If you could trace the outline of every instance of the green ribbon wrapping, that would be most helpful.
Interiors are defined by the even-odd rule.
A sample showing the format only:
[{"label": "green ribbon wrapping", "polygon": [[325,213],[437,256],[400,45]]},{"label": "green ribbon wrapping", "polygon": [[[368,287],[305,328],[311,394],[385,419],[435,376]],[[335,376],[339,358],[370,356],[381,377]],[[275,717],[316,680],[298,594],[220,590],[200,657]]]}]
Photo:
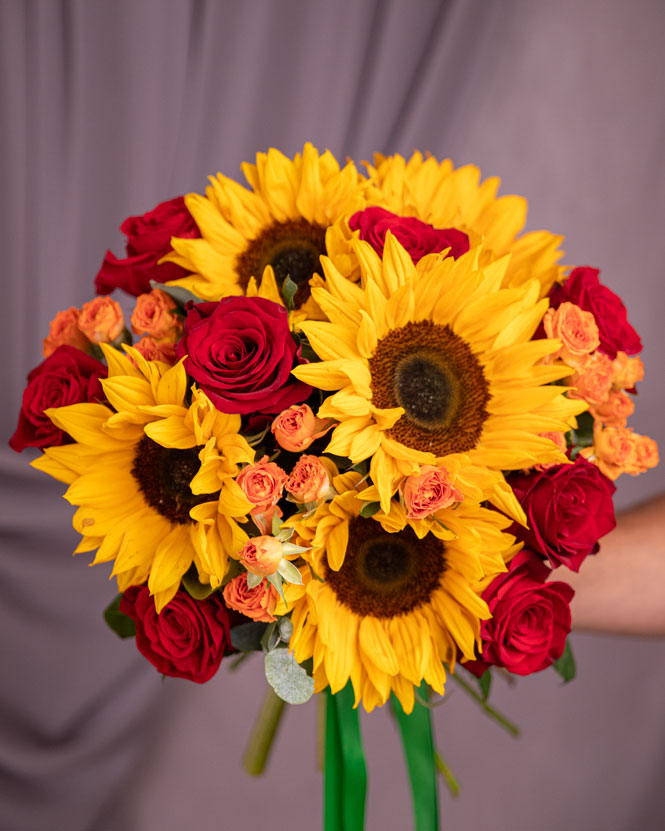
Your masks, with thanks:
[{"label": "green ribbon wrapping", "polygon": [[[396,697],[392,695],[390,701],[399,726],[411,789],[414,815],[415,831],[438,831],[438,809],[436,767],[434,744],[430,710],[416,699],[412,713],[407,715]],[[424,683],[418,691],[420,697],[426,700],[430,692]]]},{"label": "green ribbon wrapping", "polygon": [[326,706],[325,760],[324,773],[324,831],[363,831],[367,782],[366,766],[360,730],[358,710],[353,708],[354,696],[352,687],[350,683],[342,690],[333,696],[328,688]]}]

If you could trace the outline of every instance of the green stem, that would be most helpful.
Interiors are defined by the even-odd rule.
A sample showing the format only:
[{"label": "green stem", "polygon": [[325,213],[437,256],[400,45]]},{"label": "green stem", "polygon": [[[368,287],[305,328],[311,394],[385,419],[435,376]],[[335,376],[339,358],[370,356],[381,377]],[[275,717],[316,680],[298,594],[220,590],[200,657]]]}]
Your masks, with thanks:
[{"label": "green stem", "polygon": [[448,676],[453,679],[470,697],[474,699],[485,712],[502,726],[515,737],[519,736],[521,730],[505,716],[499,712],[485,701],[479,693],[467,682],[456,673],[452,673]]},{"label": "green stem", "polygon": [[437,750],[435,749],[434,754],[436,767],[443,777],[453,797],[458,797],[460,790],[460,784],[450,768]]},{"label": "green stem", "polygon": [[263,774],[272,746],[286,703],[278,697],[272,688],[268,687],[250,737],[243,759],[243,766],[248,775],[257,776]]}]

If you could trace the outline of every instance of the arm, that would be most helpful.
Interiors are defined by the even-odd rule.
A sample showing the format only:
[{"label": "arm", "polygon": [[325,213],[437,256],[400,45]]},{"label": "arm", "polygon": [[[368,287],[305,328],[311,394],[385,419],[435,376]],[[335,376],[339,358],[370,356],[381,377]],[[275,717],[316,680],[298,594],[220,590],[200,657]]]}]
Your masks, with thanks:
[{"label": "arm", "polygon": [[573,587],[576,593],[571,605],[574,629],[618,634],[656,636],[665,636],[665,494],[617,516],[617,528],[601,540],[599,554],[586,558],[578,575],[562,567],[554,571],[554,578],[566,581]]}]

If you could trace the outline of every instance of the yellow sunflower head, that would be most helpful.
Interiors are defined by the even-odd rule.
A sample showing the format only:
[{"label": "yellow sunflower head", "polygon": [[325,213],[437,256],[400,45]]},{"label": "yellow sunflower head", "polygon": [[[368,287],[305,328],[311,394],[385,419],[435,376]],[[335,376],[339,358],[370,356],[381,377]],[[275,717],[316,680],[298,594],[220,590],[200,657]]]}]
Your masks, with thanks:
[{"label": "yellow sunflower head", "polygon": [[[527,203],[523,197],[514,195],[497,196],[500,179],[494,176],[481,182],[479,169],[474,164],[455,168],[449,159],[439,162],[435,158],[416,152],[408,160],[399,155],[389,156],[376,155],[374,165],[367,165],[369,176],[367,193],[368,215],[377,206],[396,216],[367,217],[367,223],[356,217],[354,234],[346,224],[340,224],[332,231],[328,246],[337,266],[349,252],[352,238],[369,239],[376,236],[378,222],[384,227],[389,227],[406,242],[414,234],[421,238],[424,231],[404,225],[404,217],[420,220],[438,231],[448,230],[443,236],[454,254],[459,244],[459,235],[466,236],[472,248],[482,243],[480,263],[486,265],[508,253],[512,255],[504,274],[504,286],[515,287],[535,278],[540,286],[539,296],[545,296],[555,281],[562,280],[564,269],[557,263],[563,253],[559,248],[563,238],[542,230],[520,235],[526,219]],[[351,273],[355,274],[358,266],[352,264]],[[442,250],[445,242],[432,250]]]},{"label": "yellow sunflower head", "polygon": [[194,390],[192,404],[186,404],[187,380],[181,362],[172,368],[161,362],[146,361],[136,349],[127,348],[130,359],[108,346],[103,346],[110,376],[102,383],[110,406],[90,402],[46,411],[56,425],[69,433],[76,443],[47,449],[33,465],[69,485],[65,498],[78,507],[72,523],[83,538],[76,552],[97,550],[94,563],[114,561],[112,576],[116,576],[120,590],[147,582],[159,612],[173,597],[183,576],[194,563],[202,580],[218,586],[226,573],[229,549],[244,539],[233,518],[243,517],[251,507],[232,478],[241,463],[253,460],[253,451],[239,435],[240,417],[217,413],[202,392]]},{"label": "yellow sunflower head", "polygon": [[212,179],[205,196],[191,194],[186,197],[186,204],[201,232],[201,239],[172,239],[173,252],[167,258],[191,272],[190,276],[173,282],[190,290],[204,300],[219,300],[222,296],[257,293],[280,303],[282,285],[287,276],[296,284],[295,307],[302,310],[304,318],[317,311],[310,299],[309,280],[319,271],[319,256],[326,253],[326,231],[332,223],[364,207],[363,180],[351,161],[341,168],[330,152],[320,153],[309,143],[291,160],[275,149],[257,155],[256,164],[243,164],[242,168],[251,190],[220,174]]},{"label": "yellow sunflower head", "polygon": [[480,621],[491,615],[479,592],[480,581],[504,571],[514,538],[504,532],[508,519],[475,503],[440,512],[430,532],[417,520],[407,520],[403,507],[393,500],[387,512],[380,511],[371,517],[360,516],[359,475],[347,474],[335,480],[338,496],[295,524],[300,540],[312,547],[303,556],[312,567],[312,575],[305,573],[302,586],[288,586],[286,592],[294,628],[290,646],[299,662],[312,658],[317,691],[329,686],[334,694],[351,680],[357,703],[370,710],[385,703],[392,690],[409,713],[414,705],[414,690],[423,680],[443,695],[445,679],[444,662],[453,668],[458,655],[473,658],[480,636]]},{"label": "yellow sunflower head", "polygon": [[566,398],[564,388],[551,383],[571,373],[569,367],[541,362],[561,346],[557,339],[531,340],[549,303],[539,298],[540,286],[536,279],[519,288],[503,288],[508,256],[481,268],[479,248],[455,259],[434,253],[415,263],[391,233],[387,235],[383,259],[365,242],[353,242],[364,275],[361,285],[349,283],[325,257],[322,261],[327,285],[311,291],[329,321],[306,321],[301,327],[321,361],[297,367],[293,372],[301,380],[332,393],[319,408],[319,416],[339,421],[326,451],[358,462],[370,458],[370,470],[384,512],[401,480],[422,466],[462,454],[468,457],[467,479],[485,490],[485,497],[523,520],[518,504],[508,494],[501,471],[566,460],[556,444],[539,433],[569,430],[574,416],[586,406]]}]

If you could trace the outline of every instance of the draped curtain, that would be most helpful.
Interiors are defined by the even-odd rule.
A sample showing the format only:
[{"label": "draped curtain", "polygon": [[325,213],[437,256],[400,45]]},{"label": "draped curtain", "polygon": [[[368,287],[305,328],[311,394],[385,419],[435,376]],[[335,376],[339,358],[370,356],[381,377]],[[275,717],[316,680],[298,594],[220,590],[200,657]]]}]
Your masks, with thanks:
[{"label": "draped curtain", "polygon": [[[291,156],[307,141],[360,162],[378,152],[410,154],[416,148],[502,176],[502,193],[521,193],[530,200],[529,229],[545,227],[565,235],[566,263],[600,266],[604,281],[626,299],[631,321],[644,337],[646,374],[633,424],[664,444],[662,223],[665,212],[665,107],[663,94],[665,6],[658,0],[559,0],[328,0],[1,0],[0,5],[0,171],[2,175],[2,422],[0,529],[0,828],[15,831],[39,829],[157,831],[186,827],[254,829],[267,826],[307,831],[320,826],[320,775],[316,770],[316,704],[289,709],[267,776],[252,781],[239,769],[243,746],[265,687],[258,658],[234,674],[224,665],[214,680],[203,687],[160,677],[129,643],[107,631],[100,613],[116,593],[102,566],[86,569],[86,555],[69,556],[76,543],[61,485],[35,472],[5,445],[15,426],[26,373],[41,360],[40,344],[56,311],[92,299],[94,276],[108,247],[121,256],[120,221],[174,195],[204,188],[208,174],[239,175],[240,162],[273,145]],[[457,802],[442,792],[442,826],[449,829],[655,831],[665,824],[661,785],[665,769],[665,643],[577,634],[574,638],[580,677],[564,690],[551,670],[509,687],[497,681],[495,702],[521,724],[524,736],[516,743],[455,692],[435,714],[436,743],[463,783]],[[368,829],[408,829],[411,809],[395,730],[384,712],[362,718],[370,769]],[[626,506],[665,488],[663,468],[619,485],[619,504]]]}]

